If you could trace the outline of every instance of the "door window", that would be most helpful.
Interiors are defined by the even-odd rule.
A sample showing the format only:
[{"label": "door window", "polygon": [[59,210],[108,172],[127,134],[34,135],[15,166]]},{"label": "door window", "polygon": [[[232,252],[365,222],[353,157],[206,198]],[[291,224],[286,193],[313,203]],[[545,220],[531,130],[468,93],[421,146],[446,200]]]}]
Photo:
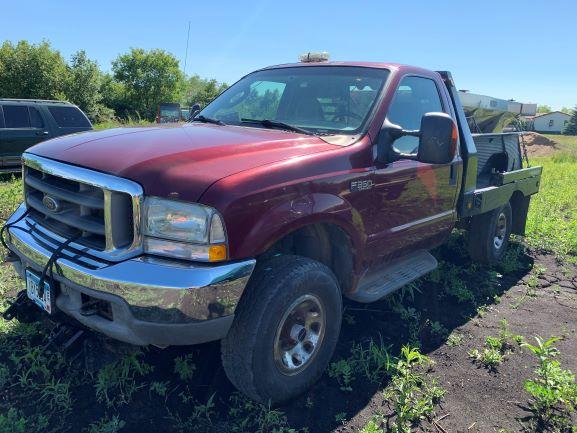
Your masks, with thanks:
[{"label": "door window", "polygon": [[80,110],[78,108],[70,106],[71,107],[63,106],[55,106],[53,107],[48,107],[49,111],[59,127],[90,127],[90,123]]},{"label": "door window", "polygon": [[[419,130],[422,116],[426,113],[433,112],[444,112],[435,81],[427,78],[410,76],[402,79],[397,89],[392,103],[389,109],[387,117],[389,121],[408,130]],[[419,142],[419,137],[409,136],[405,136],[398,139],[394,142],[394,147],[399,151],[403,153],[417,153]]]},{"label": "door window", "polygon": [[31,127],[34,128],[40,128],[38,129],[44,128],[44,123],[41,115],[37,108],[33,107],[29,107],[30,121]]},{"label": "door window", "polygon": [[19,105],[4,105],[3,108],[5,123],[5,128],[30,128],[30,120],[27,106]]}]

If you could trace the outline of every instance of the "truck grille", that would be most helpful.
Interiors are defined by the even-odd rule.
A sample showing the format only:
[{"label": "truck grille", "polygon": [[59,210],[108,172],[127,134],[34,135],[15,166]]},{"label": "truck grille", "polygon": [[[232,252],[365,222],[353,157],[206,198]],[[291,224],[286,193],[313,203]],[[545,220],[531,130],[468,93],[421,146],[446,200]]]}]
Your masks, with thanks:
[{"label": "truck grille", "polygon": [[78,237],[74,243],[90,248],[95,255],[112,260],[116,257],[121,258],[139,251],[142,247],[140,231],[140,210],[143,193],[140,186],[134,182],[125,179],[70,165],[25,153],[23,178],[25,200],[30,218],[47,229],[65,238]]}]

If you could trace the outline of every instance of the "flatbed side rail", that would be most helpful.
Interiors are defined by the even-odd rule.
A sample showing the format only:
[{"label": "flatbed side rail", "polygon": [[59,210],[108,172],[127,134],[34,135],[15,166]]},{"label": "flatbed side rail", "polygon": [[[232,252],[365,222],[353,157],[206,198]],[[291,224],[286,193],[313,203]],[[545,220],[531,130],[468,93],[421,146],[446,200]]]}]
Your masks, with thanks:
[{"label": "flatbed side rail", "polygon": [[494,184],[498,186],[503,185],[517,181],[536,176],[540,176],[542,172],[542,166],[537,166],[508,172],[500,173],[496,173],[494,176]]},{"label": "flatbed side rail", "polygon": [[490,186],[465,193],[462,205],[459,210],[459,217],[464,218],[488,212],[504,204],[510,200],[515,191],[520,191],[525,198],[538,192],[541,180],[542,167],[538,166],[509,172],[494,174],[496,181]]}]

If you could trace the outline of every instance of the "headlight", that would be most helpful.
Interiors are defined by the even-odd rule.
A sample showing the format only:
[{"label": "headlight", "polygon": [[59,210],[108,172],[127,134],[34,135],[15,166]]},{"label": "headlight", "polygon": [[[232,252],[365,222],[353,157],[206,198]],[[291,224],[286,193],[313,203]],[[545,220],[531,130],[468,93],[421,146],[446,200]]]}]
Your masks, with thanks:
[{"label": "headlight", "polygon": [[198,204],[162,199],[154,197],[147,197],[144,203],[144,217],[143,226],[145,251],[149,253],[193,260],[212,261],[218,261],[227,259],[226,234],[222,219],[215,209]]}]

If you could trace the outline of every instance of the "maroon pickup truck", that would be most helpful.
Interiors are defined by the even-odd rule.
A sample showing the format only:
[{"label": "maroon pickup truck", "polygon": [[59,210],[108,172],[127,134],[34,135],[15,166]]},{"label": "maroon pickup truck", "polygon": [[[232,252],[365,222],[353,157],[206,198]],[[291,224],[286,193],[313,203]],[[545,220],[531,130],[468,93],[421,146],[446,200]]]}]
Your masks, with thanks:
[{"label": "maroon pickup truck", "polygon": [[511,233],[523,235],[530,197],[539,190],[541,167],[524,168],[518,134],[471,135],[450,74],[390,63],[310,62],[267,67],[245,76],[201,111],[189,124],[167,127],[114,129],[58,138],[33,147],[23,155],[24,202],[5,225],[4,236],[12,261],[27,285],[20,297],[34,306],[38,316],[71,317],[86,327],[113,338],[136,345],[187,345],[222,339],[222,362],[233,385],[257,401],[278,403],[305,391],[325,370],[339,337],[343,296],[358,302],[374,302],[438,266],[429,251],[442,243],[456,226],[469,230],[470,256],[489,265],[501,259]]}]

